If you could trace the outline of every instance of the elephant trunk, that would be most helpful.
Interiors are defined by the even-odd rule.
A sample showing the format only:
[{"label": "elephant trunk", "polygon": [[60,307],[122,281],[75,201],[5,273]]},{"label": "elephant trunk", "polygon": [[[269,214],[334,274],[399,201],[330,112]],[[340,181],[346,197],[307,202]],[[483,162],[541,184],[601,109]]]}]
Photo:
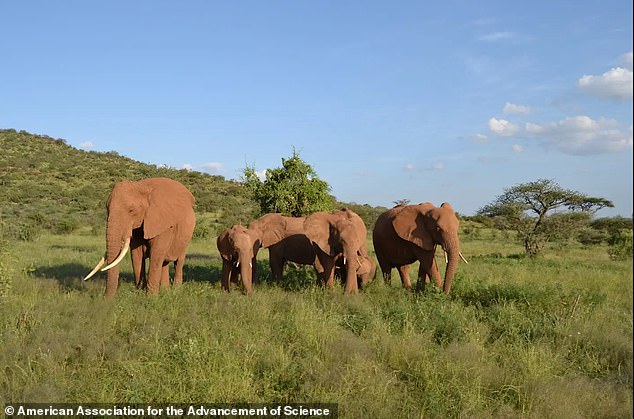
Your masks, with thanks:
[{"label": "elephant trunk", "polygon": [[[106,234],[106,239],[107,243],[106,252],[106,261],[108,265],[112,264],[122,251],[122,244],[125,238],[129,239],[131,234],[127,237],[124,236],[123,229],[119,228],[112,224],[109,219]],[[120,269],[119,264],[116,264],[107,271],[107,279],[105,295],[110,298],[114,296],[118,287]]]},{"label": "elephant trunk", "polygon": [[346,272],[346,282],[344,290],[344,293],[348,294],[357,293],[358,291],[357,272],[359,269],[359,259],[356,251],[344,250],[343,255]]},{"label": "elephant trunk", "polygon": [[444,294],[449,294],[459,261],[460,255],[460,248],[459,243],[457,239],[449,240],[445,245],[445,249],[447,253],[447,263],[443,288]]},{"label": "elephant trunk", "polygon": [[239,258],[240,270],[240,274],[242,281],[245,294],[250,294],[252,290],[252,264],[251,259],[248,255],[244,255],[240,254]]}]

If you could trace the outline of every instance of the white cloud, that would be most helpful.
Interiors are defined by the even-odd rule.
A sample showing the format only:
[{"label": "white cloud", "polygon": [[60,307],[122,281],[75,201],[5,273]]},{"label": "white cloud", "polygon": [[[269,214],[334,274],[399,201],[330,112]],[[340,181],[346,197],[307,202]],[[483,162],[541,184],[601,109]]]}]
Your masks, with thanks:
[{"label": "white cloud", "polygon": [[525,132],[529,137],[537,140],[544,146],[558,150],[566,154],[581,155],[612,153],[632,149],[632,129],[625,133],[620,129],[617,121],[610,119],[604,119],[594,120],[587,116],[574,116],[557,121],[538,124],[529,122],[525,126]]},{"label": "white cloud", "polygon": [[486,135],[478,133],[477,135],[476,133],[473,137],[475,141],[480,143],[484,143],[488,142],[489,138]]},{"label": "white cloud", "polygon": [[83,141],[79,146],[80,149],[85,150],[89,150],[94,149],[95,146],[94,145],[91,141]]},{"label": "white cloud", "polygon": [[267,169],[263,169],[262,171],[255,171],[256,176],[258,177],[260,181],[265,181],[266,179],[266,177]]},{"label": "white cloud", "polygon": [[580,78],[577,83],[581,89],[589,93],[603,98],[623,100],[632,100],[633,92],[632,52],[628,52],[621,57],[624,67],[619,67],[613,68],[599,76],[593,75],[585,75]]},{"label": "white cloud", "polygon": [[506,102],[502,112],[505,114],[519,114],[526,115],[531,113],[531,109],[529,106],[523,105],[514,104],[509,102]]},{"label": "white cloud", "polygon": [[407,164],[405,164],[404,169],[407,171],[411,171],[415,169],[415,166],[413,164],[409,163]]},{"label": "white cloud", "polygon": [[445,166],[442,162],[437,162],[432,165],[432,170],[436,171],[441,170],[442,170],[446,167]]},{"label": "white cloud", "polygon": [[488,122],[489,129],[496,134],[505,137],[509,137],[515,135],[519,130],[518,126],[506,120],[502,119],[490,118]]},{"label": "white cloud", "polygon": [[187,163],[183,164],[182,168],[189,171],[193,170],[193,166],[191,164]]},{"label": "white cloud", "polygon": [[209,162],[201,165],[203,168],[208,169],[207,171],[211,172],[209,173],[217,174],[223,171],[224,167],[222,163],[214,162]]},{"label": "white cloud", "polygon": [[504,31],[502,32],[495,32],[483,35],[478,37],[477,40],[487,42],[497,42],[506,40],[510,40],[515,38],[518,36],[513,32]]},{"label": "white cloud", "polygon": [[512,151],[516,153],[520,153],[524,151],[524,147],[523,146],[518,144],[514,144],[512,147]]}]

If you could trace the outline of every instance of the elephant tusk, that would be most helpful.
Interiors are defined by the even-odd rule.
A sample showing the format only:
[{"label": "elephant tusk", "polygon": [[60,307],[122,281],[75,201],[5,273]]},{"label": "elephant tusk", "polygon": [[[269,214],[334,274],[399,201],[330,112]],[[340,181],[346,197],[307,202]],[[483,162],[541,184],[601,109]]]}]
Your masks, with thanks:
[{"label": "elephant tusk", "polygon": [[240,262],[238,260],[235,265],[236,268],[239,267]]},{"label": "elephant tusk", "polygon": [[447,252],[445,251],[443,251],[445,259],[445,263],[448,264],[448,259]]},{"label": "elephant tusk", "polygon": [[252,262],[249,263],[249,264],[251,268],[253,267]]},{"label": "elephant tusk", "polygon": [[466,264],[468,264],[468,262],[462,254],[463,253],[459,252],[459,255]]},{"label": "elephant tusk", "polygon": [[343,259],[343,263],[345,266],[346,262],[346,258],[344,255]]},{"label": "elephant tusk", "polygon": [[129,249],[130,245],[130,238],[126,238],[123,249],[120,252],[116,259],[111,263],[105,267],[100,270],[102,271],[106,271],[117,265],[122,261]]},{"label": "elephant tusk", "polygon": [[91,272],[86,276],[82,279],[85,281],[89,279],[104,265],[105,261],[105,257],[102,257],[101,259]]}]

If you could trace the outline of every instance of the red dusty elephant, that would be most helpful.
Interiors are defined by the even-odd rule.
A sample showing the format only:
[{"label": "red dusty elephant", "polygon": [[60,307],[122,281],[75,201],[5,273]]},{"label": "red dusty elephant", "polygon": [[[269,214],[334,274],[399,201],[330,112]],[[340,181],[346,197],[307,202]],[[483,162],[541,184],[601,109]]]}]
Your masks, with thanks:
[{"label": "red dusty elephant", "polygon": [[317,212],[307,216],[304,225],[305,233],[312,243],[319,261],[323,269],[320,280],[330,287],[333,285],[335,265],[339,258],[346,267],[346,274],[344,292],[348,294],[358,292],[357,272],[361,269],[361,260],[368,257],[366,242],[367,230],[363,221],[357,214],[345,207],[344,209],[330,212]]},{"label": "red dusty elephant", "polygon": [[319,271],[321,270],[316,257],[312,244],[305,234],[303,227],[305,218],[303,217],[292,217],[277,213],[268,213],[249,223],[249,229],[256,231],[261,239],[262,247],[269,249],[269,263],[273,278],[276,282],[282,280],[284,265],[288,262],[292,262],[304,265],[313,265]]},{"label": "red dusty elephant", "polygon": [[[375,252],[385,280],[389,283],[392,268],[397,268],[403,285],[406,289],[411,289],[411,284],[408,272],[409,264],[420,261],[419,274],[420,285],[423,289],[427,278],[433,278],[439,288],[442,284],[444,293],[449,294],[456,271],[459,258],[464,259],[460,251],[460,243],[458,235],[459,222],[452,207],[449,203],[443,203],[440,207],[436,207],[431,203],[427,202],[416,205],[397,206],[385,212],[378,217],[373,230],[373,241]],[[434,256],[437,245],[441,245],[447,254],[448,260],[443,284]]]},{"label": "red dusty elephant", "polygon": [[256,259],[258,251],[261,246],[261,240],[257,231],[246,228],[241,225],[234,225],[222,232],[217,239],[217,246],[223,262],[222,269],[222,273],[221,286],[224,291],[230,291],[232,283],[237,283],[239,277],[242,279],[243,289],[246,294],[252,293],[252,283],[257,280],[256,267]]},{"label": "red dusty elephant", "polygon": [[190,191],[179,182],[166,178],[150,178],[137,181],[125,180],[115,184],[108,199],[107,208],[106,253],[94,269],[83,280],[90,279],[105,263],[109,263],[101,271],[108,271],[105,295],[110,298],[116,293],[119,277],[119,264],[130,249],[135,280],[140,287],[145,277],[145,259],[150,258],[147,282],[147,291],[151,294],[158,293],[160,285],[169,285],[169,263],[174,262],[175,271],[174,286],[182,284],[186,251],[193,234],[196,219],[193,207],[195,200]]}]

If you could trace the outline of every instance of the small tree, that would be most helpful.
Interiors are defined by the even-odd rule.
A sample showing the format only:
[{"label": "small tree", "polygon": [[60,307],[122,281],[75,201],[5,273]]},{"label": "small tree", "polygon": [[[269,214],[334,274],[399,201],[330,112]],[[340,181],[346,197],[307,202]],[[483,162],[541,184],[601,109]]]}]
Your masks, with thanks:
[{"label": "small tree", "polygon": [[593,213],[604,207],[613,207],[613,203],[602,198],[589,197],[578,192],[561,188],[555,181],[547,179],[541,179],[536,181],[517,185],[508,189],[493,202],[478,210],[478,214],[490,217],[494,217],[498,226],[503,229],[516,231],[523,241],[526,254],[532,257],[538,255],[546,243],[553,240],[572,236],[580,226],[587,225]]},{"label": "small tree", "polygon": [[259,204],[261,214],[272,213],[280,213],[294,217],[304,216],[317,211],[328,211],[333,209],[334,199],[329,195],[330,187],[326,182],[318,178],[313,168],[301,159],[294,149],[293,154],[289,159],[282,158],[282,168],[266,169],[266,178],[263,182],[258,177],[254,167],[246,167],[243,172],[243,181],[252,194],[255,201]]}]

